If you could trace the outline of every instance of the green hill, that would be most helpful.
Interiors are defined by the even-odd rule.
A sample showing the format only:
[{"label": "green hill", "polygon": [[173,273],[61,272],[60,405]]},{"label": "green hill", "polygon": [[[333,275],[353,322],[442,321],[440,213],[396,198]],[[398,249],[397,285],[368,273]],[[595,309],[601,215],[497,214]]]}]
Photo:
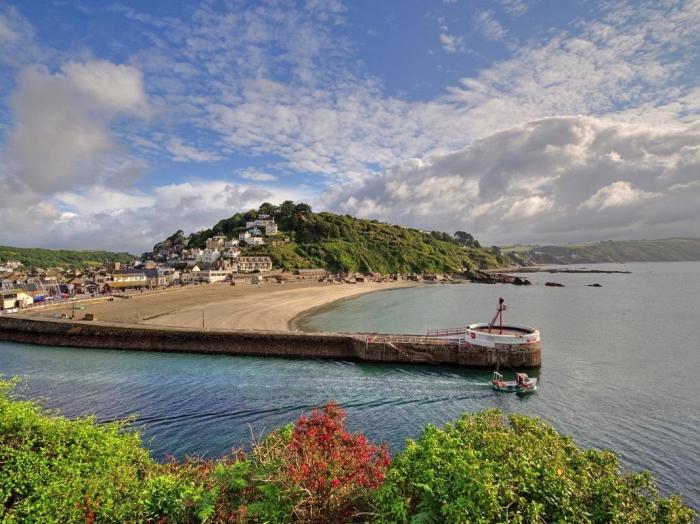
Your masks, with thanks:
[{"label": "green hill", "polygon": [[98,266],[115,261],[125,263],[134,260],[134,256],[127,253],[119,253],[104,251],[72,250],[33,248],[24,248],[0,246],[0,261],[20,261],[25,268],[34,267],[46,268],[55,267],[61,267],[65,269],[76,269],[91,266]]},{"label": "green hill", "polygon": [[232,237],[245,230],[246,222],[264,214],[274,217],[279,227],[279,234],[266,238],[266,245],[245,248],[245,254],[268,254],[276,267],[286,270],[321,267],[334,272],[423,273],[428,272],[435,273],[458,272],[464,269],[484,269],[507,265],[510,261],[496,248],[483,249],[470,235],[463,233],[456,238],[446,233],[421,231],[380,222],[326,212],[316,213],[306,204],[287,201],[279,206],[264,203],[259,209],[236,214],[219,222],[211,228],[186,236],[180,231],[154,247],[155,252],[160,247],[184,242],[189,247],[203,247],[207,238],[220,234]]},{"label": "green hill", "polygon": [[605,241],[597,243],[574,244],[543,246],[512,246],[501,248],[513,258],[518,258],[525,262],[534,263],[559,263],[563,264],[580,263],[606,263],[669,261],[700,261],[700,239],[688,238],[671,238],[655,240]]}]

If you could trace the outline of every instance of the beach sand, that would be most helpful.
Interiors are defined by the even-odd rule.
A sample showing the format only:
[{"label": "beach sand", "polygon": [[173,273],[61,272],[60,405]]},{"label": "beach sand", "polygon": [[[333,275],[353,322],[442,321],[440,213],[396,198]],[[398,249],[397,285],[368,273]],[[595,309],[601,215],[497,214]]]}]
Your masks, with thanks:
[{"label": "beach sand", "polygon": [[[304,312],[325,306],[338,300],[370,292],[405,287],[416,284],[411,282],[376,283],[372,282],[348,284],[291,281],[284,284],[269,283],[261,284],[240,284],[233,286],[224,283],[173,288],[154,294],[135,295],[130,299],[116,298],[112,301],[98,301],[85,304],[86,309],[76,312],[76,317],[81,318],[86,313],[92,313],[100,323],[132,324],[201,329],[203,321],[206,329],[288,330],[293,319]],[[67,304],[27,313],[32,316],[52,316],[59,312],[70,312],[70,306]]]}]

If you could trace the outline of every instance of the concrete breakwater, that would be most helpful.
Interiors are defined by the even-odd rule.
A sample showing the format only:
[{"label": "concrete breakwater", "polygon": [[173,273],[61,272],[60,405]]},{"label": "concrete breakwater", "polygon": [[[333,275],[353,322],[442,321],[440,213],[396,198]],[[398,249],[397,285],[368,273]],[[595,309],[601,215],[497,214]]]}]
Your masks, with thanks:
[{"label": "concrete breakwater", "polygon": [[436,364],[481,368],[493,368],[498,362],[502,366],[521,369],[540,366],[541,350],[539,342],[525,345],[497,345],[493,348],[478,347],[424,337],[374,334],[346,334],[243,330],[232,331],[150,327],[139,325],[119,325],[82,321],[54,320],[38,320],[13,316],[0,317],[0,340],[30,343],[39,345],[153,351],[202,353],[293,358],[314,358],[372,362]]}]

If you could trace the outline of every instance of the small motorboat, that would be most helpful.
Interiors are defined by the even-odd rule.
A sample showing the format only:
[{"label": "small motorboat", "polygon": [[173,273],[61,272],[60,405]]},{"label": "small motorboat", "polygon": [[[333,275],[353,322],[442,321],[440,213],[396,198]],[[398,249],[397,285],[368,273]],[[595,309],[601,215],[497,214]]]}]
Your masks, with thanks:
[{"label": "small motorboat", "polygon": [[503,375],[496,371],[494,371],[492,383],[494,390],[498,391],[519,393],[521,394],[533,392],[537,390],[537,378],[530,378],[526,373],[516,373],[516,380],[508,381],[503,380]]}]

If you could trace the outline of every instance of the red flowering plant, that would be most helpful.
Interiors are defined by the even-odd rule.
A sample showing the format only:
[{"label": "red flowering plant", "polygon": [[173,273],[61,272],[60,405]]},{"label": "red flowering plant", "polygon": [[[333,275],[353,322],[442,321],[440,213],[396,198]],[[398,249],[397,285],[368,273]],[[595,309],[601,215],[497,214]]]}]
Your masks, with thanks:
[{"label": "red flowering plant", "polygon": [[385,473],[390,463],[389,455],[385,445],[378,446],[373,444],[362,434],[352,434],[345,429],[345,412],[336,403],[330,402],[322,409],[315,410],[308,416],[300,416],[284,446],[275,453],[278,478],[294,496],[293,513],[296,519],[304,522],[335,523],[367,519],[373,491],[380,487],[383,482]]}]

